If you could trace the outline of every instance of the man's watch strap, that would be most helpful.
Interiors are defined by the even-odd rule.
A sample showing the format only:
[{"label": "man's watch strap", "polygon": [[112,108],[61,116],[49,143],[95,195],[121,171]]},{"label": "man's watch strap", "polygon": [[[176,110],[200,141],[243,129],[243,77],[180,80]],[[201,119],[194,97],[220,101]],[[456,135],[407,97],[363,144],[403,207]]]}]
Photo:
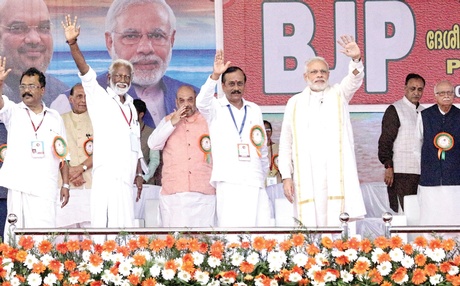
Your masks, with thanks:
[{"label": "man's watch strap", "polygon": [[385,163],[384,165],[385,169],[393,168],[392,164],[388,163]]},{"label": "man's watch strap", "polygon": [[88,168],[85,164],[82,164],[83,171],[85,172]]}]

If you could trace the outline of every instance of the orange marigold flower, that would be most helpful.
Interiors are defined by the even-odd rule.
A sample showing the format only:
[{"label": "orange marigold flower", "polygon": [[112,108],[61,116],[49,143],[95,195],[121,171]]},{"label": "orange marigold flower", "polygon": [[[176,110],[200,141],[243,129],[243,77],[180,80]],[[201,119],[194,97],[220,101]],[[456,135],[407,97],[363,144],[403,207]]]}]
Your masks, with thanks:
[{"label": "orange marigold flower", "polygon": [[361,260],[357,260],[352,270],[352,273],[359,274],[364,274],[369,270],[370,266],[368,262],[366,261]]},{"label": "orange marigold flower", "polygon": [[193,260],[189,261],[184,261],[181,267],[182,270],[191,274],[193,274],[195,271],[196,270],[194,265]]},{"label": "orange marigold flower", "polygon": [[97,254],[94,254],[94,253],[90,255],[89,262],[94,266],[99,266],[102,262],[103,264],[103,260],[102,257]]},{"label": "orange marigold flower", "polygon": [[56,245],[56,249],[59,253],[63,254],[66,254],[68,251],[67,244],[65,243],[59,243]]},{"label": "orange marigold flower", "polygon": [[380,273],[376,268],[374,268],[370,270],[368,274],[371,279],[371,282],[380,284],[383,280],[383,278]]},{"label": "orange marigold flower", "polygon": [[15,259],[20,262],[24,262],[25,261],[28,254],[27,251],[23,250],[19,250],[16,254],[16,255]]},{"label": "orange marigold flower", "polygon": [[431,263],[429,264],[427,264],[424,268],[424,272],[425,270],[426,275],[430,276],[430,277],[435,275],[437,273],[438,269],[438,268],[435,264]]},{"label": "orange marigold flower", "polygon": [[249,249],[251,245],[249,241],[244,241],[242,242],[241,243],[241,248],[245,249]]},{"label": "orange marigold flower", "polygon": [[407,273],[407,272],[406,268],[402,267],[399,267],[393,274],[391,277],[392,281],[393,280],[397,283],[401,282],[404,278]]},{"label": "orange marigold flower", "polygon": [[177,265],[175,261],[174,260],[171,260],[167,261],[164,265],[164,269],[170,269],[174,271],[175,273],[177,269]]},{"label": "orange marigold flower", "polygon": [[293,245],[297,247],[303,245],[305,240],[305,238],[303,234],[299,233],[297,234],[293,234],[291,240]]},{"label": "orange marigold flower", "polygon": [[219,259],[222,259],[224,249],[224,245],[222,241],[218,240],[211,245],[210,250],[210,254],[215,257]]},{"label": "orange marigold flower", "polygon": [[51,260],[48,266],[48,268],[51,270],[55,273],[59,273],[59,271],[61,267],[62,263],[60,261],[56,260]]},{"label": "orange marigold flower", "polygon": [[383,286],[392,286],[393,284],[391,282],[385,281],[380,285]]},{"label": "orange marigold flower", "polygon": [[259,237],[255,237],[252,243],[252,248],[253,246],[254,250],[261,251],[265,249],[265,238],[258,236]]},{"label": "orange marigold flower", "polygon": [[266,248],[267,251],[271,251],[275,248],[277,244],[277,240],[273,239],[268,239],[265,244]]},{"label": "orange marigold flower", "polygon": [[102,281],[98,281],[100,280],[96,281],[92,281],[90,284],[90,286],[102,286],[102,284],[103,286]]},{"label": "orange marigold flower", "polygon": [[166,245],[165,241],[157,238],[152,241],[149,246],[150,249],[156,252],[158,252],[165,248],[166,246]]},{"label": "orange marigold flower", "polygon": [[32,272],[35,273],[41,274],[42,273],[46,270],[46,266],[43,264],[44,263],[40,261],[38,262],[34,264],[33,263],[33,267]]},{"label": "orange marigold flower", "polygon": [[131,285],[138,285],[140,282],[139,276],[132,274],[128,276],[128,279]]},{"label": "orange marigold flower", "polygon": [[460,255],[457,255],[457,257],[456,255],[452,261],[454,264],[454,265],[459,266],[460,264]]},{"label": "orange marigold flower", "polygon": [[432,239],[429,243],[429,248],[433,250],[433,249],[440,248],[442,247],[442,243],[441,243],[440,239]]},{"label": "orange marigold flower", "polygon": [[51,242],[47,240],[44,240],[39,243],[38,249],[41,254],[46,254],[50,252],[53,246],[52,246]]},{"label": "orange marigold flower", "polygon": [[332,239],[328,236],[323,236],[321,242],[321,243],[325,248],[330,249],[333,247],[333,243]]},{"label": "orange marigold flower", "polygon": [[180,238],[176,241],[175,245],[176,247],[179,251],[182,250],[187,250],[188,248],[188,239],[184,238]]},{"label": "orange marigold flower", "polygon": [[76,268],[76,264],[75,262],[70,260],[66,260],[64,263],[64,269],[66,269],[68,271],[72,271]]},{"label": "orange marigold flower", "polygon": [[314,274],[313,278],[315,281],[320,283],[325,282],[325,281],[324,277],[325,279],[326,271],[324,270],[318,270],[320,271],[315,271]]},{"label": "orange marigold flower", "polygon": [[28,250],[32,249],[34,246],[34,241],[32,237],[33,236],[21,236],[19,241],[18,243],[23,249]]},{"label": "orange marigold flower", "polygon": [[90,278],[90,274],[88,272],[84,271],[80,272],[79,271],[79,276],[78,281],[82,284],[86,284],[86,283]]},{"label": "orange marigold flower", "polygon": [[2,284],[0,285],[5,286],[11,286],[11,283],[6,281],[7,282],[2,282]]},{"label": "orange marigold flower", "polygon": [[254,266],[254,265],[246,261],[245,261],[241,263],[239,269],[240,269],[242,273],[251,273],[253,272],[255,267]]},{"label": "orange marigold flower", "polygon": [[130,251],[134,251],[139,248],[137,239],[130,239],[127,244],[127,247]]},{"label": "orange marigold flower", "polygon": [[411,280],[415,285],[419,285],[425,282],[427,279],[425,275],[424,271],[418,268],[416,268],[413,272],[412,278]]},{"label": "orange marigold flower", "polygon": [[108,240],[104,242],[103,246],[103,250],[107,252],[112,252],[116,249],[117,245],[117,243],[113,240]]},{"label": "orange marigold flower", "polygon": [[364,239],[360,242],[360,248],[364,253],[368,253],[372,251],[372,244],[370,240],[366,238]]},{"label": "orange marigold flower", "polygon": [[127,257],[129,254],[129,249],[125,246],[119,246],[116,248],[116,252],[120,253],[125,257]]},{"label": "orange marigold flower", "polygon": [[427,259],[425,255],[420,253],[415,256],[414,261],[417,266],[421,267],[425,265]]},{"label": "orange marigold flower", "polygon": [[80,250],[80,242],[77,240],[71,240],[67,242],[67,247],[69,251],[74,252]]},{"label": "orange marigold flower", "polygon": [[389,245],[388,239],[382,236],[380,236],[374,239],[374,244],[376,247],[384,249],[388,247]]},{"label": "orange marigold flower", "polygon": [[142,282],[142,286],[155,286],[156,284],[156,280],[153,278],[149,278],[147,279]]},{"label": "orange marigold flower", "polygon": [[356,237],[353,237],[349,239],[348,243],[348,247],[351,249],[358,250],[360,246],[360,243]]},{"label": "orange marigold flower", "polygon": [[292,247],[292,242],[289,240],[285,240],[287,241],[282,241],[280,244],[280,249],[281,251],[285,251],[285,252],[291,249]]},{"label": "orange marigold flower", "polygon": [[442,247],[445,251],[449,251],[453,250],[456,244],[454,240],[450,238],[449,239],[445,239],[442,243]]},{"label": "orange marigold flower", "polygon": [[199,241],[195,238],[193,238],[189,240],[189,249],[191,252],[195,252],[199,250]]},{"label": "orange marigold flower", "polygon": [[148,243],[149,241],[148,237],[144,235],[140,235],[138,238],[138,244],[140,248],[146,248],[148,247]]},{"label": "orange marigold flower", "polygon": [[347,256],[343,255],[342,256],[336,257],[335,260],[336,263],[343,266],[344,265],[348,264],[349,262],[349,260]]},{"label": "orange marigold flower", "polygon": [[308,257],[307,262],[305,266],[305,269],[309,269],[314,265],[316,265],[316,261],[314,257]]},{"label": "orange marigold flower", "polygon": [[321,251],[319,249],[316,245],[312,244],[308,244],[310,245],[307,245],[306,250],[309,255],[313,256]]},{"label": "orange marigold flower", "polygon": [[333,243],[333,247],[336,248],[337,248],[337,250],[341,251],[345,250],[345,248],[344,241],[339,239],[335,240]]},{"label": "orange marigold flower", "polygon": [[425,248],[427,245],[427,241],[425,237],[421,236],[417,236],[414,240],[413,242],[416,246]]},{"label": "orange marigold flower", "polygon": [[292,272],[298,273],[299,275],[303,275],[303,269],[300,267],[296,265],[292,268]]},{"label": "orange marigold flower", "polygon": [[410,244],[404,244],[402,247],[403,252],[408,255],[412,255],[413,253],[413,246]]},{"label": "orange marigold flower", "polygon": [[451,265],[450,262],[444,262],[440,264],[439,267],[440,271],[444,273],[446,273],[451,269]]},{"label": "orange marigold flower", "polygon": [[340,272],[338,270],[329,268],[326,270],[326,272],[331,274],[338,278],[339,276],[340,278]]},{"label": "orange marigold flower", "polygon": [[389,241],[390,247],[391,249],[400,248],[402,247],[403,243],[403,241],[401,237],[399,236],[392,236]]},{"label": "orange marigold flower", "polygon": [[391,261],[391,258],[389,254],[387,253],[382,253],[378,255],[377,258],[378,262],[381,263],[388,261]]},{"label": "orange marigold flower", "polygon": [[174,246],[175,240],[173,236],[171,235],[167,235],[166,240],[165,238],[166,247],[168,248],[172,248]]},{"label": "orange marigold flower", "polygon": [[310,285],[310,281],[306,278],[305,278],[301,279],[301,280],[297,282],[299,286],[303,286]]},{"label": "orange marigold flower", "polygon": [[201,242],[199,248],[198,252],[199,252],[203,254],[207,252],[208,250],[208,244],[205,242]]},{"label": "orange marigold flower", "polygon": [[133,260],[133,263],[131,263],[135,266],[141,266],[145,265],[146,261],[146,259],[144,255],[137,253],[132,256]]},{"label": "orange marigold flower", "polygon": [[81,246],[82,251],[83,250],[90,250],[93,243],[92,240],[88,239],[83,240],[80,244]]}]

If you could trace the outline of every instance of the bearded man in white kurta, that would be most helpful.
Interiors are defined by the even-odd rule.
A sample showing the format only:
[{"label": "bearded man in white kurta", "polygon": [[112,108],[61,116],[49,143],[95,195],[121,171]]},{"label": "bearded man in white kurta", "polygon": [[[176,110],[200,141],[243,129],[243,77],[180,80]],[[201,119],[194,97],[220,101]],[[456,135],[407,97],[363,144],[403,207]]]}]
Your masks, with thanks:
[{"label": "bearded man in white kurta", "polygon": [[279,157],[279,169],[282,175],[284,193],[288,200],[294,204],[295,215],[304,226],[336,226],[340,224],[339,217],[340,213],[346,212],[353,218],[362,217],[366,213],[358,179],[354,148],[353,134],[348,109],[348,103],[361,85],[364,77],[363,66],[359,47],[351,36],[342,36],[338,43],[344,48],[341,52],[351,58],[348,75],[338,84],[330,86],[328,82],[329,74],[329,67],[324,58],[316,57],[307,61],[304,77],[309,85],[304,91],[295,95],[288,101],[285,111],[280,138]]}]

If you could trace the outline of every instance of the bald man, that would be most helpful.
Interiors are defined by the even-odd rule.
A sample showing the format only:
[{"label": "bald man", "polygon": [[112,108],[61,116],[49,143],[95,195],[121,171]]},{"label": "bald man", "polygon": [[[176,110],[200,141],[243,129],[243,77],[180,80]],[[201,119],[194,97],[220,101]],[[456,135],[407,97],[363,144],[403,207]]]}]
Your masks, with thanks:
[{"label": "bald man", "polygon": [[193,87],[184,85],[178,88],[176,96],[176,110],[164,118],[150,136],[148,142],[150,149],[163,151],[162,188],[160,194],[160,213],[163,227],[210,227],[215,225],[215,190],[209,182],[211,177],[212,164],[211,157],[211,144],[209,135],[208,124],[196,107],[196,93]]}]

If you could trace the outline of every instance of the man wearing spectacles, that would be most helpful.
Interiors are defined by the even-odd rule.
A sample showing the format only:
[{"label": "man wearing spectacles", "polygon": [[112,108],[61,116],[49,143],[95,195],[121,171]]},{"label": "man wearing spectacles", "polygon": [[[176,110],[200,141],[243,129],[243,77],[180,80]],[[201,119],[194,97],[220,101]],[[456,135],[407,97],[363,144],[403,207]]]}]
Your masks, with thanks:
[{"label": "man wearing spectacles", "polygon": [[[125,59],[132,63],[134,67],[134,74],[132,80],[132,85],[129,92],[134,98],[139,98],[146,103],[147,111],[144,117],[144,122],[153,129],[168,114],[174,112],[176,95],[178,88],[186,84],[165,75],[172,56],[172,50],[175,41],[176,27],[176,19],[174,13],[168,4],[163,0],[116,0],[111,4],[106,17],[106,26],[105,39],[107,48],[112,60]],[[98,76],[98,81],[103,87],[107,82],[107,73]],[[193,87],[197,93],[198,88]]]},{"label": "man wearing spectacles", "polygon": [[353,218],[363,217],[366,213],[363,199],[360,188],[354,151],[353,133],[348,110],[348,103],[361,85],[364,77],[364,67],[361,60],[361,52],[353,37],[349,36],[342,36],[338,42],[343,48],[342,53],[351,58],[348,69],[349,71],[340,84],[329,85],[329,66],[323,57],[314,57],[306,62],[304,77],[308,85],[302,92],[290,98],[286,106],[280,138],[279,155],[279,170],[282,176],[284,193],[286,197],[290,202],[295,204],[295,216],[306,226],[336,226],[340,225],[339,216],[341,212],[347,212]]},{"label": "man wearing spectacles", "polygon": [[[47,107],[42,101],[46,83],[45,75],[35,68],[30,68],[22,74],[19,85],[21,102],[15,103],[9,100],[7,96],[0,97],[0,119],[5,125],[8,131],[8,148],[4,160],[4,164],[0,170],[0,185],[8,189],[8,213],[18,216],[16,227],[25,228],[37,227],[42,228],[54,228],[56,223],[55,206],[57,196],[61,201],[61,208],[69,202],[69,172],[68,165],[63,161],[68,159],[65,143],[66,134],[64,124],[58,112]],[[6,69],[6,59],[0,57],[0,95],[2,91],[3,83],[12,69]],[[58,175],[60,171],[62,178],[62,187],[58,187]],[[9,225],[5,226],[5,237],[9,237]],[[10,238],[5,238],[6,243],[11,243]],[[17,175],[25,174],[26,178]]]},{"label": "man wearing spectacles", "polygon": [[421,171],[418,195],[420,207],[420,225],[459,225],[460,209],[458,205],[460,198],[460,177],[459,173],[460,159],[460,109],[453,105],[455,95],[452,83],[446,80],[442,80],[435,85],[434,92],[436,104],[422,111],[418,118],[417,127],[418,147],[421,147]]},{"label": "man wearing spectacles", "polygon": [[406,76],[404,91],[406,91],[403,98],[390,105],[386,110],[382,119],[382,131],[378,143],[378,156],[380,161],[385,167],[384,181],[387,187],[390,208],[395,212],[399,212],[399,204],[404,211],[404,197],[407,195],[416,195],[420,176],[420,152],[416,148],[417,144],[414,144],[418,113],[425,108],[419,104],[423,95],[425,84],[424,78],[417,74],[411,73]]}]

